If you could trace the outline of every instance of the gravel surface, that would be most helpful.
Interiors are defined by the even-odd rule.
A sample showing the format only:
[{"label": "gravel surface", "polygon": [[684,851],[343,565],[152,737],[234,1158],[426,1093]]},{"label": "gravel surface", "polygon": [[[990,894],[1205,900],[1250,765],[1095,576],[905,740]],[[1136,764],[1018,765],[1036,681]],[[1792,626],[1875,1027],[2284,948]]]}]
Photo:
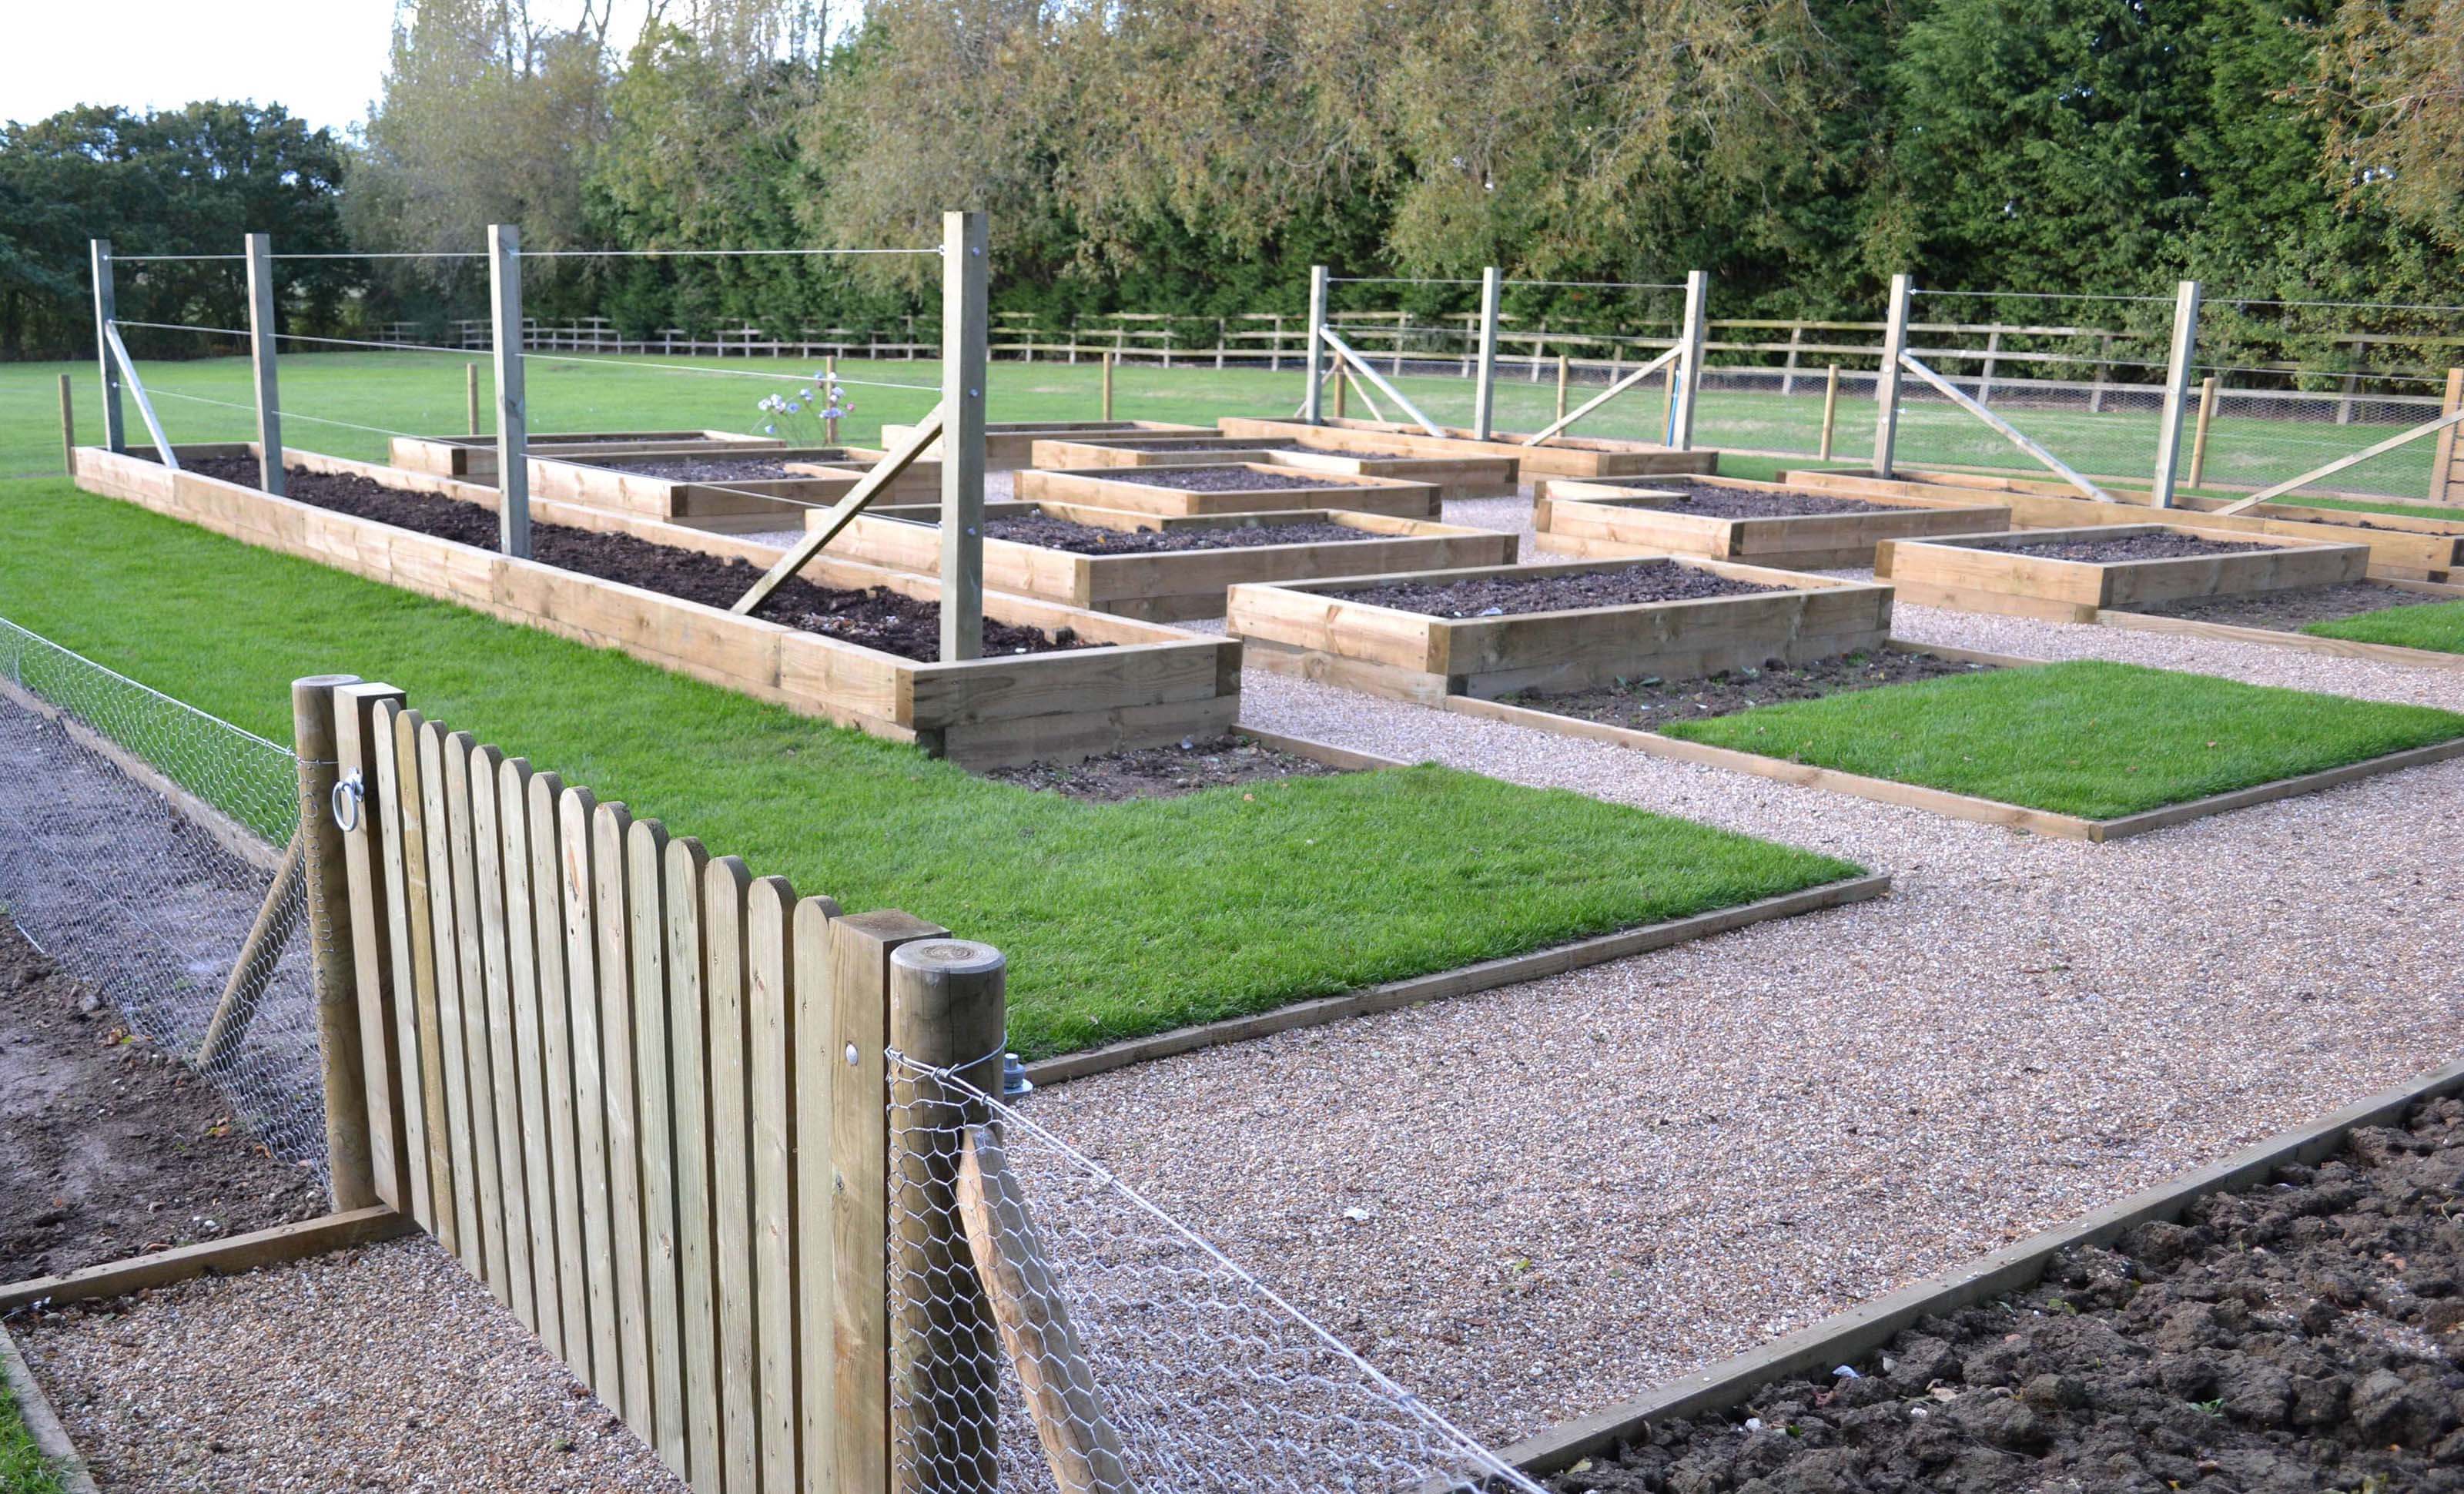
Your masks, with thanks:
[{"label": "gravel surface", "polygon": [[508,1312],[442,1250],[423,1237],[235,1277],[196,1281],[113,1304],[13,1319],[10,1326],[103,1489],[256,1494],[277,1490],[543,1491],[654,1491],[682,1494],[685,1486]]}]

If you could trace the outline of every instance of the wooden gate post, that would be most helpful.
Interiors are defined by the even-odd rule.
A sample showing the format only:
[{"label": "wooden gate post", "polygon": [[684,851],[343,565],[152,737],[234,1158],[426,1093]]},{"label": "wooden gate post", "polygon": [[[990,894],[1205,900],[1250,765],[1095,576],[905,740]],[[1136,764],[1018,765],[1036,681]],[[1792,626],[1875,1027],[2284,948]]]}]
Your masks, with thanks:
[{"label": "wooden gate post", "polygon": [[339,778],[336,691],[362,682],[354,674],[310,676],[295,680],[292,691],[308,932],[319,1045],[331,1198],[337,1212],[369,1207],[381,1201],[374,1177],[344,835],[329,809]]},{"label": "wooden gate post", "polygon": [[907,1061],[891,1077],[892,1100],[905,1099],[891,1135],[891,1277],[902,1287],[891,1330],[891,1488],[894,1494],[954,1494],[995,1487],[998,1482],[998,1369],[1001,1351],[966,1235],[959,1195],[967,1129],[989,1121],[980,1103],[914,1069],[946,1069],[982,1093],[999,1093],[1006,1031],[1004,956],[989,945],[943,937],[901,945],[891,956],[889,1042]]}]

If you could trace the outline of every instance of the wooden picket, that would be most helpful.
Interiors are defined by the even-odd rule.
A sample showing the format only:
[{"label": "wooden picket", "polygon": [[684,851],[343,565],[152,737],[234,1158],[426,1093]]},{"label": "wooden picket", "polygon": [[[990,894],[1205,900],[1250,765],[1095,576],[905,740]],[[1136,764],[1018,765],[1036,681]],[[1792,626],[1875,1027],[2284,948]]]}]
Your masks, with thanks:
[{"label": "wooden picket", "polygon": [[390,1199],[448,1248],[700,1494],[889,1494],[885,1301],[887,1132],[883,1066],[891,949],[943,931],[897,912],[853,915],[747,867],[411,710],[389,693],[347,738],[363,759],[365,812],[346,833],[352,898],[368,900],[374,952],[357,964],[363,1001],[390,1035],[387,1060],[370,1066],[371,1125],[383,1130]]}]

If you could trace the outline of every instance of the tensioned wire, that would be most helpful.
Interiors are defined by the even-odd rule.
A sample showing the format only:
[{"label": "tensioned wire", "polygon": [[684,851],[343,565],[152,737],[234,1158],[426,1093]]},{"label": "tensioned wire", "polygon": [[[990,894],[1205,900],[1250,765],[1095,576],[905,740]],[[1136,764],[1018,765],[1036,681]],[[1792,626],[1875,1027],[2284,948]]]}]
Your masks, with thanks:
[{"label": "tensioned wire", "polygon": [[[863,248],[577,250],[524,250],[516,252],[521,258],[606,257],[766,257],[941,256],[941,246],[919,249]],[[297,260],[385,259],[463,259],[487,257],[487,251],[455,252],[307,252],[272,253],[269,258]],[[249,257],[242,253],[134,254],[111,254],[112,263],[239,261]]]}]

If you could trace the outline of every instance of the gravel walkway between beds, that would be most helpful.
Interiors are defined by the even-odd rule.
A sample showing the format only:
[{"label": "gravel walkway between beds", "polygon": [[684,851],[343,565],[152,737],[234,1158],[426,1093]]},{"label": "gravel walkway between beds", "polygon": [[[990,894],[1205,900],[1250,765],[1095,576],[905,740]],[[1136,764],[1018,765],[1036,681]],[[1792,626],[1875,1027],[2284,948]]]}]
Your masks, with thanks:
[{"label": "gravel walkway between beds", "polygon": [[[1515,988],[1132,1068],[1058,1088],[1030,1106],[1480,1435],[1510,1440],[2067,1219],[2457,1056],[2464,1024],[2464,960],[2451,929],[2464,908],[2453,824],[2464,760],[2240,812],[2106,847],[2049,841],[1249,671],[1243,719],[1264,727],[1588,793],[1848,855],[1899,877],[1887,902],[1803,917]],[[1900,608],[1903,634],[2036,657],[2098,656],[2464,709],[2464,676],[2203,641]]]},{"label": "gravel walkway between beds", "polygon": [[277,1490],[521,1491],[683,1491],[684,1484],[444,1250],[423,1237],[230,1278],[200,1280],[101,1307],[13,1320],[10,1326],[103,1489],[245,1494]]}]

